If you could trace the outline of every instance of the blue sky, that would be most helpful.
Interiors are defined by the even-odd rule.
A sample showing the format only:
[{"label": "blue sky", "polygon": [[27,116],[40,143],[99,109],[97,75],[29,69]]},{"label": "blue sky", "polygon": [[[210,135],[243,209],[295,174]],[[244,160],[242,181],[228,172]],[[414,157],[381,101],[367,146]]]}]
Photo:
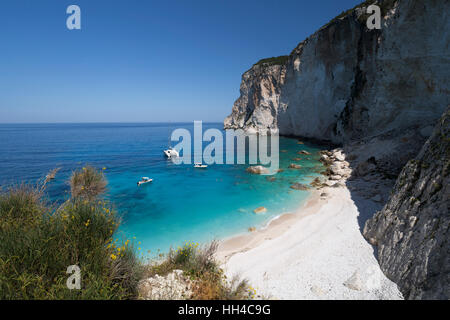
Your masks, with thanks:
[{"label": "blue sky", "polygon": [[[239,95],[240,75],[260,59],[288,54],[297,44],[341,12],[358,4],[359,0],[278,1],[230,0],[189,1],[99,0],[2,0],[0,4],[0,123],[29,122],[105,122],[220,121],[231,112],[232,105]],[[75,3],[81,8],[82,30],[71,30],[66,29],[66,7]]]}]

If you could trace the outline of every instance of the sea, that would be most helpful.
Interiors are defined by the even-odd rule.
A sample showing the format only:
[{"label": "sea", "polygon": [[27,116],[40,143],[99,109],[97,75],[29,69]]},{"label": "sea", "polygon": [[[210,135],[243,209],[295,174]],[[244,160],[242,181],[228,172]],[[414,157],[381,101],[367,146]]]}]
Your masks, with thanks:
[{"label": "sea", "polygon": [[[176,248],[188,241],[203,244],[249,232],[249,228],[264,228],[269,222],[282,214],[296,211],[308,197],[309,191],[295,190],[289,187],[295,183],[309,184],[322,168],[319,158],[320,146],[308,143],[301,144],[298,139],[279,137],[279,173],[271,176],[252,174],[246,171],[250,164],[213,164],[204,169],[193,168],[193,164],[176,164],[164,157],[163,150],[167,148],[172,131],[181,128],[193,132],[194,123],[96,123],[78,124],[0,124],[0,188],[4,191],[10,187],[21,184],[35,184],[42,180],[51,169],[61,168],[56,177],[47,187],[46,195],[51,202],[62,202],[70,198],[70,189],[67,181],[73,171],[89,165],[103,171],[108,182],[108,189],[105,195],[123,220],[116,236],[121,240],[129,239],[142,254],[150,256],[166,252],[171,248]],[[224,133],[222,123],[203,123],[203,131],[213,127]],[[152,178],[153,182],[137,187],[137,181],[144,176]],[[264,206],[267,211],[256,215],[253,209]],[[301,164],[301,169],[289,169],[291,163]],[[297,154],[301,150],[307,150],[311,155]],[[204,149],[210,142],[203,142]]]}]

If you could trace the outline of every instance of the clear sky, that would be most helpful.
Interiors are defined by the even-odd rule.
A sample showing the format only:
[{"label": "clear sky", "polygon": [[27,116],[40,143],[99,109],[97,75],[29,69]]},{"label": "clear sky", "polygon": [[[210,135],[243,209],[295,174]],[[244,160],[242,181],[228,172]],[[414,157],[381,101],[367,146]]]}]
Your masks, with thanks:
[{"label": "clear sky", "polygon": [[[281,0],[208,0],[151,1],[143,0],[0,0],[0,123],[29,122],[131,122],[190,121],[194,120],[220,121],[231,112],[231,107],[238,96],[241,75],[261,58],[288,54],[300,42],[341,12],[358,4],[361,0],[299,0],[295,1]],[[66,26],[66,7],[76,3],[81,9],[81,30],[68,30]]]}]

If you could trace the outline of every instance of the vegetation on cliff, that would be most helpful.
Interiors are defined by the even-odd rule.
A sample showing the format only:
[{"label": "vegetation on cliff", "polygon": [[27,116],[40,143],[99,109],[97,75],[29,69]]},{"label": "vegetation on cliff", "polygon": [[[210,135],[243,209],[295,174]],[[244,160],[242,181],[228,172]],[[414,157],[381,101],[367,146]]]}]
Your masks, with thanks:
[{"label": "vegetation on cliff", "polygon": [[282,65],[286,64],[289,58],[289,56],[288,55],[283,55],[285,56],[272,57],[259,60],[258,62],[254,64],[254,66],[263,65],[267,66],[278,65]]},{"label": "vegetation on cliff", "polygon": [[[151,278],[155,276],[165,276],[175,270],[181,270],[185,276],[190,279],[191,287],[191,296],[186,298],[197,300],[235,300],[250,299],[254,298],[256,293],[253,288],[249,286],[246,280],[242,280],[237,277],[228,282],[220,265],[215,259],[215,255],[218,245],[214,240],[211,244],[202,247],[197,243],[187,242],[181,247],[175,250],[171,250],[162,262],[149,264],[146,268],[146,278]],[[140,294],[147,295],[147,293],[143,292]]]}]

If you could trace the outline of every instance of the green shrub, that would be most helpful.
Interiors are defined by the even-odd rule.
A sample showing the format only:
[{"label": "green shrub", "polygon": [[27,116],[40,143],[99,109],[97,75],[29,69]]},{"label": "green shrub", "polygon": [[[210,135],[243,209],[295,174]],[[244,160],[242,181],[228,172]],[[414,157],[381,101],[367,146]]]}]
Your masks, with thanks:
[{"label": "green shrub", "polygon": [[219,243],[214,242],[206,246],[200,247],[197,243],[187,242],[176,250],[170,250],[164,261],[147,266],[146,277],[151,277],[157,274],[161,276],[166,275],[174,270],[181,270],[194,282],[192,299],[201,300],[232,300],[249,299],[253,298],[255,294],[252,288],[249,287],[246,280],[241,280],[236,277],[228,281],[223,271],[214,257]]},{"label": "green shrub", "polygon": [[[141,266],[128,240],[119,246],[113,238],[120,222],[116,215],[107,202],[95,200],[83,196],[69,200],[58,208],[54,209],[43,201],[41,189],[21,186],[0,194],[0,299],[127,299],[136,297],[136,287],[140,276]],[[69,265],[78,265],[81,270],[81,290],[69,290],[65,284],[69,276],[66,272]]]},{"label": "green shrub", "polygon": [[282,65],[286,64],[289,58],[289,56],[285,55],[286,56],[282,56],[267,58],[259,60],[254,66],[259,65],[265,65],[269,66],[276,65]]},{"label": "green shrub", "polygon": [[106,191],[107,183],[103,173],[90,166],[86,166],[81,170],[73,172],[69,182],[71,190],[72,197],[77,198],[86,198],[90,200],[98,198],[102,194]]}]

